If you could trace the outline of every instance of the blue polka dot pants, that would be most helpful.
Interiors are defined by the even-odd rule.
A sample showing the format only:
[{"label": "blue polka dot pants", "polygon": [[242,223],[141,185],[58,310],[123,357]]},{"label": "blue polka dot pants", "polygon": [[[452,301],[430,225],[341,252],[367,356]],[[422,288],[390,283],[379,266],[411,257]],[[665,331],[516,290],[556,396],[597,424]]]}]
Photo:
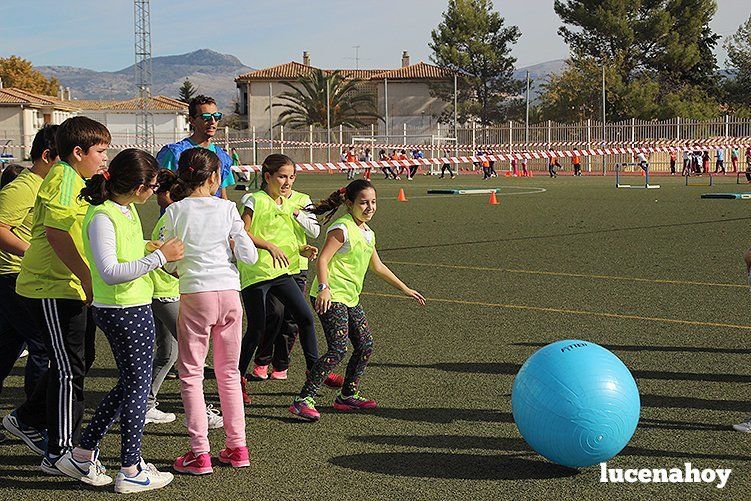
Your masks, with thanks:
[{"label": "blue polka dot pants", "polygon": [[125,467],[139,464],[141,457],[141,442],[150,387],[155,336],[155,327],[151,305],[123,308],[105,308],[93,307],[93,315],[95,323],[105,334],[110,344],[119,373],[117,385],[109,392],[99,404],[87,428],[83,433],[80,447],[91,450],[96,449],[112,423],[115,416],[119,413],[121,433],[121,464]]}]

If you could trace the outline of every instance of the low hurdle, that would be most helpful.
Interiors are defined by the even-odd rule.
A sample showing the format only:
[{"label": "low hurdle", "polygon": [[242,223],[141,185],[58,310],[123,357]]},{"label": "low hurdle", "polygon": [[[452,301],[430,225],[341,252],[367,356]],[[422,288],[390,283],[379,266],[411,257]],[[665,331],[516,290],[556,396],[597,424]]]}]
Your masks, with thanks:
[{"label": "low hurdle", "polygon": [[[684,176],[685,180],[685,186],[706,186],[706,183],[702,182],[701,184],[699,183],[690,183],[689,180],[690,177],[702,177],[700,176],[691,176],[691,172],[687,172]],[[708,186],[714,186],[714,177],[712,173],[711,172],[707,172],[707,174],[709,178],[709,182]]]},{"label": "low hurdle", "polygon": [[644,174],[645,180],[645,184],[643,185],[621,184],[620,180],[620,176],[621,168],[625,166],[638,166],[641,168],[640,164],[634,163],[626,163],[620,164],[616,163],[615,168],[616,188],[635,189],[659,189],[661,185],[653,185],[649,183],[650,177],[649,170],[648,166]]}]

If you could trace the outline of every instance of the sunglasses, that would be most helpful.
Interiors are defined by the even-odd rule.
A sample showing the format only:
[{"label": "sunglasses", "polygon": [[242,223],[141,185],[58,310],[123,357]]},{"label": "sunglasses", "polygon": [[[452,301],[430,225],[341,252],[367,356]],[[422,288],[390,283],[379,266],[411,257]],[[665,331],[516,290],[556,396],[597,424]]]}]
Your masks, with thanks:
[{"label": "sunglasses", "polygon": [[213,119],[218,122],[222,118],[223,114],[221,112],[218,112],[214,113],[204,113],[197,116],[201,118],[205,121],[209,122]]}]

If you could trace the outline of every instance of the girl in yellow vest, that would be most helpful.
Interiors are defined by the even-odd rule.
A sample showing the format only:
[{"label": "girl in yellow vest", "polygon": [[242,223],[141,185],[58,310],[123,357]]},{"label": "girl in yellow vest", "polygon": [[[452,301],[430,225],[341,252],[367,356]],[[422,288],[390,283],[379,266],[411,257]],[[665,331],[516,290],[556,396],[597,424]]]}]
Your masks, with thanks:
[{"label": "girl in yellow vest", "polygon": [[315,406],[315,398],[317,391],[327,376],[341,360],[346,352],[348,338],[352,341],[354,350],[347,366],[344,384],[333,404],[334,410],[345,411],[376,408],[376,402],[361,396],[358,391],[361,378],[372,353],[373,338],[359,297],[362,289],[366,270],[370,269],[395,288],[424,305],[426,300],[420,293],[408,287],[381,261],[375,248],[376,243],[375,234],[367,224],[376,212],[376,192],[369,180],[357,180],[331,194],[329,198],[316,204],[312,212],[316,214],[328,213],[323,222],[330,220],[340,205],[345,204],[348,212],[335,221],[328,230],[326,241],[318,259],[317,275],[312,284],[311,299],[325,332],[328,349],[311,370],[301,392],[289,408],[290,412],[308,421],[316,421],[321,417]]},{"label": "girl in yellow vest", "polygon": [[[311,256],[309,249],[301,248],[295,233],[296,219],[303,216],[294,213],[299,209],[289,201],[288,196],[296,177],[294,163],[287,155],[271,154],[262,163],[262,188],[243,199],[244,211],[242,216],[248,233],[259,251],[258,261],[254,265],[239,264],[242,287],[242,295],[247,317],[247,328],[243,342],[239,366],[241,375],[245,374],[262,337],[267,329],[266,320],[269,294],[273,294],[283,305],[297,324],[307,368],[311,369],[318,359],[317,344],[314,327],[314,318],[303,293],[293,277],[299,270],[299,260],[295,257],[303,252],[307,258]],[[340,386],[343,381],[341,377],[328,381],[330,386]]]},{"label": "girl in yellow vest", "polygon": [[181,259],[183,255],[183,244],[175,239],[162,243],[144,242],[140,220],[134,204],[144,204],[156,188],[157,162],[151,155],[141,150],[125,149],[113,159],[108,170],[93,176],[79,195],[91,205],[83,221],[83,239],[86,258],[90,265],[93,293],[93,317],[96,324],[105,334],[110,344],[119,372],[118,382],[99,404],[88,426],[84,431],[79,446],[65,453],[56,464],[60,471],[87,484],[99,486],[112,483],[98,459],[100,442],[118,414],[120,418],[121,440],[121,468],[115,480],[115,491],[121,493],[145,491],[164,487],[172,481],[173,474],[160,472],[141,458],[141,439],[145,422],[146,405],[149,392],[155,333],[151,304],[153,285],[149,273],[167,263]]},{"label": "girl in yellow vest", "polygon": [[[266,330],[260,339],[255,358],[255,365],[251,375],[252,380],[286,380],[289,363],[289,354],[297,339],[298,327],[291,315],[284,306],[273,294],[269,294],[267,307]],[[316,239],[320,233],[320,226],[315,216],[304,210],[312,204],[309,195],[290,189],[287,198],[293,207],[294,225],[295,234],[299,248],[313,259],[319,250],[315,247],[308,245],[307,238]],[[299,254],[290,256],[294,280],[304,295],[308,277],[309,259]],[[268,375],[269,365],[272,365],[272,372]]]}]

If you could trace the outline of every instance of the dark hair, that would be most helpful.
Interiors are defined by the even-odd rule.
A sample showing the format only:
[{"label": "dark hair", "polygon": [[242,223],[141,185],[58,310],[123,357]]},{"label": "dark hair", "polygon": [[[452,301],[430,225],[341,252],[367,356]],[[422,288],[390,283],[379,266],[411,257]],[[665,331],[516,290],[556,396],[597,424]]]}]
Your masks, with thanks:
[{"label": "dark hair", "polygon": [[216,105],[216,101],[211,97],[203,95],[198,95],[191,99],[189,103],[189,116],[195,117],[197,112],[197,108],[202,105],[212,104]]},{"label": "dark hair", "polygon": [[86,117],[79,116],[69,118],[62,123],[58,128],[55,135],[55,141],[58,155],[62,160],[67,161],[72,153],[75,147],[78,146],[86,153],[93,146],[100,144],[109,144],[111,141],[111,136],[107,128],[101,123]]},{"label": "dark hair", "polygon": [[362,191],[369,188],[375,189],[374,185],[369,180],[359,179],[351,182],[346,186],[330,194],[328,198],[319,201],[305,208],[306,211],[316,215],[326,214],[323,219],[323,223],[326,224],[331,220],[338,209],[346,200],[354,202],[358,194]]},{"label": "dark hair", "polygon": [[150,184],[156,175],[159,169],[158,163],[150,153],[137,149],[132,148],[123,150],[112,159],[107,170],[94,175],[86,182],[86,186],[80,192],[79,199],[83,199],[92,205],[100,205],[118,195],[129,194],[141,186]]},{"label": "dark hair", "polygon": [[159,184],[159,187],[156,191],[157,194],[161,194],[170,191],[177,179],[177,174],[169,169],[160,169],[157,175],[157,184]]},{"label": "dark hair", "polygon": [[23,165],[11,163],[6,165],[0,176],[0,188],[4,187],[16,178],[24,169]]},{"label": "dark hair", "polygon": [[180,156],[178,163],[177,178],[172,186],[170,190],[170,197],[175,202],[183,199],[187,197],[194,191],[201,186],[210,178],[213,173],[218,171],[221,163],[219,158],[216,154],[205,148],[196,147],[184,151]]},{"label": "dark hair", "polygon": [[282,154],[271,154],[263,161],[261,173],[262,177],[261,189],[265,189],[268,185],[264,175],[268,173],[271,175],[275,174],[280,168],[286,165],[290,165],[294,167],[295,163],[290,157]]},{"label": "dark hair", "polygon": [[52,161],[57,155],[57,150],[55,142],[55,138],[56,132],[59,126],[48,124],[42,127],[36,134],[32,143],[30,154],[30,156],[33,163],[42,158],[45,150],[49,150],[49,160]]}]

